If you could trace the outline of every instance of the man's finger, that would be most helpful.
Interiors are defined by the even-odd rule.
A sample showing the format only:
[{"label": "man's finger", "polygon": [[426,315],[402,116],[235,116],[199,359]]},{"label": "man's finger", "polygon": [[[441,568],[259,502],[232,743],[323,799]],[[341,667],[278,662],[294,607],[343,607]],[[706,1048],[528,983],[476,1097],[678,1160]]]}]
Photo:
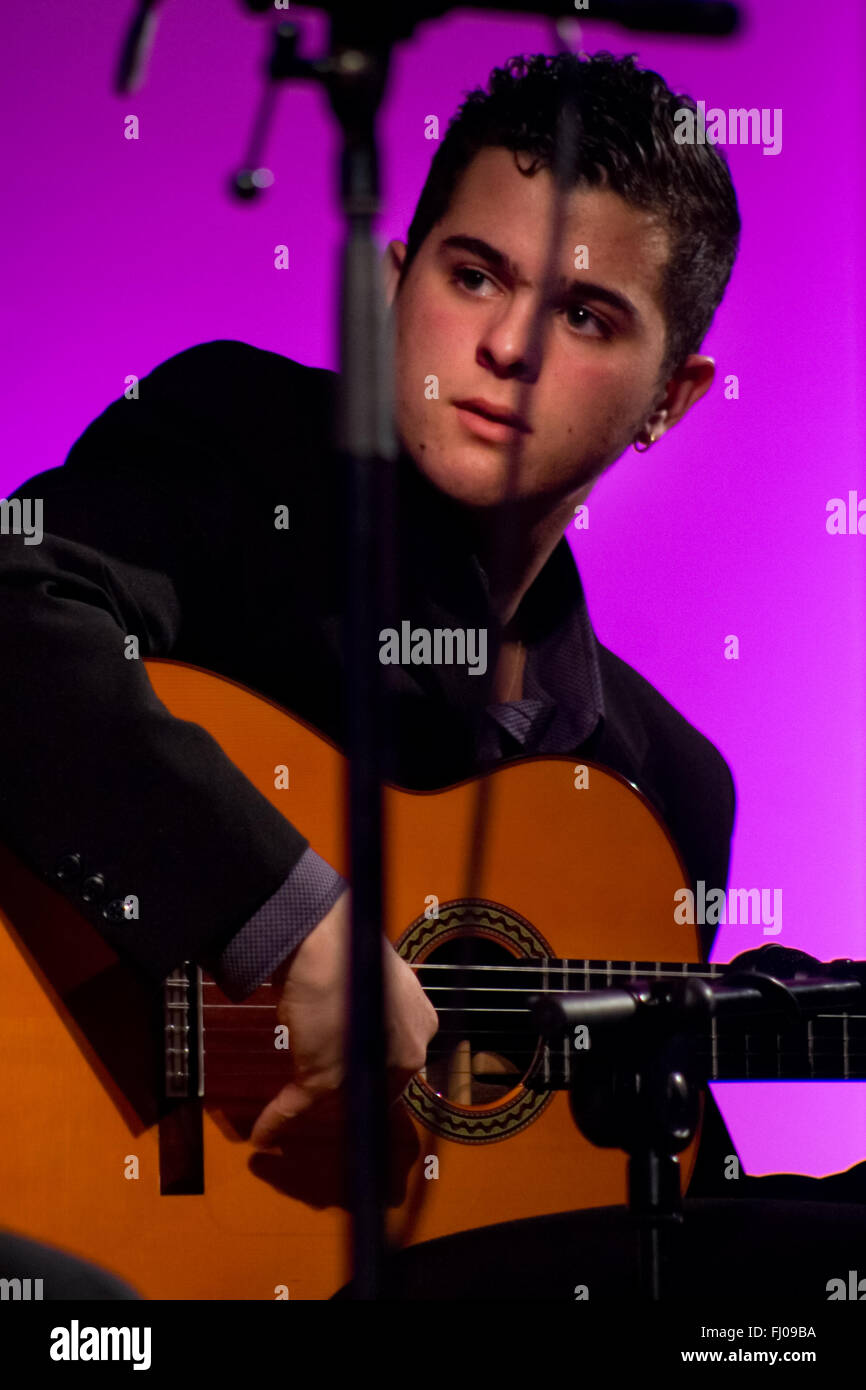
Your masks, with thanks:
[{"label": "man's finger", "polygon": [[286,1125],[310,1108],[315,1096],[296,1083],[288,1083],[266,1107],[258,1117],[250,1135],[250,1141],[256,1148],[268,1148],[274,1145]]}]

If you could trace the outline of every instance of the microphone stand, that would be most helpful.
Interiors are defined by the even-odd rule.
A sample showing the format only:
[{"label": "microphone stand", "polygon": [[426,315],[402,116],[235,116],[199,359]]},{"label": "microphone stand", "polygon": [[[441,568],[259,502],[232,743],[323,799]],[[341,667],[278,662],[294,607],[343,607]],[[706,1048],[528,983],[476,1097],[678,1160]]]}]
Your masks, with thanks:
[{"label": "microphone stand", "polygon": [[531,997],[528,1001],[533,1019],[545,1039],[560,1041],[580,1026],[588,1028],[592,1046],[575,1054],[580,1063],[572,1069],[570,1108],[576,1125],[595,1146],[620,1148],[628,1153],[628,1208],[639,1233],[639,1275],[642,1299],[660,1302],[684,1220],[678,1154],[694,1139],[699,1115],[699,1090],[708,1079],[698,1073],[692,1045],[698,1036],[707,1036],[713,1019],[742,1019],[742,1033],[755,1032],[762,1022],[801,1022],[814,1013],[846,1008],[866,996],[866,962],[835,960],[826,966],[804,953],[768,945],[737,957],[721,980],[715,984],[695,976],[661,980],[635,978],[626,987]]},{"label": "microphone stand", "polygon": [[[277,25],[269,75],[273,81],[306,76],[323,83],[343,133],[339,194],[348,229],[342,259],[340,398],[335,444],[347,467],[349,509],[346,674],[348,691],[349,834],[352,887],[352,943],[350,977],[348,1099],[353,1232],[353,1299],[375,1300],[384,1288],[384,1197],[387,1166],[385,1057],[382,974],[383,872],[381,678],[377,641],[385,599],[393,590],[395,548],[380,542],[393,531],[394,467],[398,452],[393,420],[392,342],[384,314],[378,254],[370,225],[380,206],[376,121],[394,42],[409,38],[419,22],[439,17],[452,8],[451,0],[422,0],[361,10],[347,0],[323,0],[330,19],[329,57],[306,61],[297,54],[298,29],[288,22]],[[738,6],[725,0],[671,0],[647,6],[639,0],[593,0],[592,18],[609,18],[628,27],[727,36],[738,30]],[[528,12],[538,7],[547,17],[575,18],[567,1],[537,4],[530,0],[502,0],[490,5],[475,1],[474,8]],[[252,196],[261,184],[258,150],[253,149],[235,183],[239,196]],[[262,141],[270,94],[266,90],[254,138]],[[262,10],[262,0],[243,0],[249,9]]]},{"label": "microphone stand", "polygon": [[312,63],[297,56],[298,29],[285,23],[278,27],[270,75],[276,79],[312,75],[324,84],[344,136],[340,168],[340,198],[347,225],[341,265],[340,362],[341,376],[334,444],[346,467],[348,578],[345,637],[348,713],[350,874],[352,886],[352,939],[349,986],[347,1163],[353,1221],[352,1297],[362,1301],[379,1297],[383,1279],[387,1109],[382,966],[383,884],[382,768],[385,751],[381,715],[381,669],[378,638],[386,596],[393,591],[393,549],[381,543],[393,530],[394,466],[398,451],[393,422],[393,358],[372,221],[381,206],[375,120],[383,96],[394,32],[376,28],[374,15],[345,8],[332,17],[329,58]]}]

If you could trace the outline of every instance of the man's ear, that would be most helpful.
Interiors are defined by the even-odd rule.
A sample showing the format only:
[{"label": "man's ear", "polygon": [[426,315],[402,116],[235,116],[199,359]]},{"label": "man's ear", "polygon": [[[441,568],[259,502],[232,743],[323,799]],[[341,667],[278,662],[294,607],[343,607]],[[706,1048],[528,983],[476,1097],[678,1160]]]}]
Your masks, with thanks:
[{"label": "man's ear", "polygon": [[405,243],[398,240],[392,240],[387,246],[383,255],[382,264],[387,306],[391,307],[397,292],[402,268],[408,248]]},{"label": "man's ear", "polygon": [[694,404],[709,390],[715,376],[715,360],[709,356],[690,354],[669,379],[657,407],[646,419],[645,433],[656,441],[683,417]]}]

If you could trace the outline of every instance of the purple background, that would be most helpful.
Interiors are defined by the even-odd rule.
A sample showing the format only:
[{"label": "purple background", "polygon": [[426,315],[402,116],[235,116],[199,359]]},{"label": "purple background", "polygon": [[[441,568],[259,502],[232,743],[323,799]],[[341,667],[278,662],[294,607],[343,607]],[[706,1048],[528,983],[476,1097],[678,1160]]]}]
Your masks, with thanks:
[{"label": "purple background", "polygon": [[[770,939],[832,956],[866,957],[864,922],[864,612],[866,536],[828,536],[824,525],[827,499],[866,489],[863,455],[864,303],[864,11],[847,0],[764,0],[747,5],[750,25],[741,39],[715,43],[642,37],[589,20],[578,47],[629,52],[708,106],[783,108],[782,153],[768,157],[759,146],[726,146],[745,224],[740,258],[705,347],[718,361],[717,385],[690,417],[645,456],[629,451],[591,495],[589,530],[573,537],[597,632],[719,746],[735,773],[739,807],[729,885],[783,889],[784,927],[776,938],[744,925],[721,930],[717,959]],[[146,86],[133,96],[112,96],[109,81],[133,3],[92,0],[85,6],[29,0],[3,16],[6,217],[1,228],[6,310],[0,497],[35,472],[58,465],[87,423],[122,392],[127,374],[143,375],[166,357],[196,342],[235,337],[313,365],[335,368],[336,270],[341,228],[334,197],[336,139],[324,93],[304,83],[283,87],[268,159],[277,181],[257,206],[239,205],[225,194],[227,175],[243,158],[271,21],[249,16],[237,2],[165,4]],[[463,95],[512,54],[553,49],[547,22],[459,13],[421,28],[396,54],[381,122],[385,213],[379,223],[380,244],[405,233],[434,149],[424,137],[424,117],[437,113],[442,131]],[[866,1083],[719,1085],[716,1092],[749,1172],[831,1173],[866,1158]],[[307,56],[319,51],[325,28],[317,11],[293,9]],[[730,372],[739,376],[740,400],[726,401],[720,381]],[[722,643],[729,632],[740,638],[740,660],[725,661]],[[292,269],[273,269],[273,247],[286,242]],[[123,139],[123,117],[140,117],[140,140]]]}]

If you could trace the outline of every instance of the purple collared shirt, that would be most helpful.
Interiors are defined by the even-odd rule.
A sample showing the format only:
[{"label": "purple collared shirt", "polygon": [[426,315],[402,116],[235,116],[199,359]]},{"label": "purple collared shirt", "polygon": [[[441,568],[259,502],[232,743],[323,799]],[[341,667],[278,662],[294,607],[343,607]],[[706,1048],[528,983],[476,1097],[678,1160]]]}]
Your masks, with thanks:
[{"label": "purple collared shirt", "polygon": [[[573,565],[570,576],[560,564],[558,580],[570,586],[564,618],[537,643],[528,643],[524,679],[525,697],[513,702],[488,704],[476,747],[477,770],[482,773],[503,759],[519,756],[569,753],[586,740],[605,711],[596,645],[579,576]],[[219,987],[233,1002],[240,1002],[261,985],[321,921],[349,884],[337,871],[308,846],[281,886],[229,942],[220,957],[209,967]]]}]

